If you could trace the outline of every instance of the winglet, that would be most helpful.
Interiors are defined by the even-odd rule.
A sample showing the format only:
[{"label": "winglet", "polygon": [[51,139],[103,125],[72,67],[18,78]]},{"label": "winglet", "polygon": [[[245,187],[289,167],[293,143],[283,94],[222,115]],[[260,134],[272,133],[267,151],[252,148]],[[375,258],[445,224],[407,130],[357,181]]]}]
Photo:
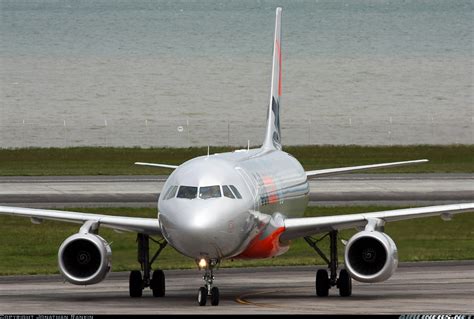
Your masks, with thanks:
[{"label": "winglet", "polygon": [[282,147],[281,142],[280,115],[279,113],[280,109],[280,100],[282,91],[281,70],[282,63],[281,56],[281,19],[282,7],[276,8],[275,30],[273,56],[272,72],[271,87],[271,93],[267,116],[267,123],[265,139],[262,148],[267,149],[274,149],[281,150]]}]

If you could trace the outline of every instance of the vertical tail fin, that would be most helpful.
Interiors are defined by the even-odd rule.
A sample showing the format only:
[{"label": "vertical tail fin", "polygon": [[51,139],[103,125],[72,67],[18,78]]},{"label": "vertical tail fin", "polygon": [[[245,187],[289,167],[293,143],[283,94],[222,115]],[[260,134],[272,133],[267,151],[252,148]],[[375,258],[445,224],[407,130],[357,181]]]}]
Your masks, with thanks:
[{"label": "vertical tail fin", "polygon": [[270,102],[269,104],[267,118],[267,123],[265,139],[262,147],[265,149],[274,149],[281,150],[282,147],[281,142],[280,115],[280,101],[282,88],[281,75],[281,67],[282,63],[281,58],[281,16],[282,8],[278,7],[276,10],[275,31],[272,71]]}]

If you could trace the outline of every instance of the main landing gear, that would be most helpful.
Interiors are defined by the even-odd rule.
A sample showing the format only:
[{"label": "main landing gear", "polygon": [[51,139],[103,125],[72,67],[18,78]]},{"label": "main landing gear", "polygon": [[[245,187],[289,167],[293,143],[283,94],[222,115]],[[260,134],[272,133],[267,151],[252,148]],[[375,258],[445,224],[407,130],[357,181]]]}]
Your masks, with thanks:
[{"label": "main landing gear", "polygon": [[[157,241],[145,234],[137,234],[138,260],[141,266],[141,271],[135,270],[130,273],[129,282],[129,291],[130,297],[141,297],[144,288],[149,287],[152,291],[154,297],[165,297],[165,276],[162,270],[159,269],[155,270],[151,277],[152,270],[151,266],[156,259],[167,244],[166,240],[161,241]],[[159,248],[151,260],[149,257],[149,241],[150,239],[159,245]]]},{"label": "main landing gear", "polygon": [[213,287],[214,276],[213,273],[214,268],[219,264],[219,260],[211,260],[208,262],[202,259],[199,263],[199,268],[205,268],[205,273],[202,279],[205,281],[205,285],[199,288],[198,293],[198,302],[199,306],[205,306],[209,297],[212,306],[217,306],[219,303],[219,290],[217,287]]},{"label": "main landing gear", "polygon": [[[328,265],[329,275],[328,274],[328,270],[324,269],[319,269],[316,274],[316,295],[319,297],[323,297],[328,296],[330,287],[336,286],[339,290],[340,296],[345,297],[351,296],[352,292],[352,280],[346,269],[341,269],[339,273],[339,277],[337,277],[338,264],[337,243],[338,231],[334,229],[319,239],[314,239],[311,237],[304,237],[306,241]],[[319,242],[329,235],[330,243],[330,257],[329,260],[317,245]]]}]

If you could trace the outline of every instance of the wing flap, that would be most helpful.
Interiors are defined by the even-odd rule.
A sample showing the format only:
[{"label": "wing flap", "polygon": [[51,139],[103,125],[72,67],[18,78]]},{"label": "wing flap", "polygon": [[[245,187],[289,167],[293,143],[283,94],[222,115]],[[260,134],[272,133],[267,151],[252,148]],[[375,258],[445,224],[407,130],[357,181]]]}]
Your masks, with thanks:
[{"label": "wing flap", "polygon": [[161,236],[161,233],[158,219],[152,218],[127,217],[85,213],[66,211],[52,210],[25,208],[18,207],[0,206],[0,214],[24,217],[29,217],[32,221],[49,220],[61,221],[66,222],[82,224],[88,221],[96,221],[103,227],[111,228],[116,230],[142,233],[150,235],[157,235]]},{"label": "wing flap", "polygon": [[464,203],[462,204],[454,204],[402,209],[367,213],[320,217],[298,218],[290,218],[285,220],[285,230],[281,236],[281,240],[285,241],[293,239],[312,235],[333,230],[339,230],[365,226],[370,219],[380,219],[386,222],[390,222],[423,217],[440,216],[444,219],[448,219],[454,214],[470,212],[474,212],[474,203]]},{"label": "wing flap", "polygon": [[423,163],[429,162],[427,159],[423,159],[419,160],[415,160],[407,161],[376,164],[348,167],[337,168],[323,169],[310,171],[306,171],[306,176],[309,178],[321,177],[340,174],[353,172],[363,170],[381,168],[385,168],[401,166],[408,165]]}]

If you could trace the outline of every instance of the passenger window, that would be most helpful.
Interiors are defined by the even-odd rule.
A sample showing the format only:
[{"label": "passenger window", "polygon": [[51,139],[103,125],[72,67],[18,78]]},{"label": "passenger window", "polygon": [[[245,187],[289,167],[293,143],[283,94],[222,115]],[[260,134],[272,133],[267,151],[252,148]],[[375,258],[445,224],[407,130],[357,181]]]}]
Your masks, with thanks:
[{"label": "passenger window", "polygon": [[235,197],[227,185],[223,185],[222,187],[223,193],[224,196],[230,198],[235,199]]},{"label": "passenger window", "polygon": [[167,200],[175,197],[177,189],[178,189],[178,186],[173,186],[171,187],[170,187],[168,191],[167,191],[165,196],[164,199]]},{"label": "passenger window", "polygon": [[237,189],[234,185],[229,185],[229,186],[232,190],[235,195],[238,199],[242,199],[242,197],[238,190]]},{"label": "passenger window", "polygon": [[215,185],[214,186],[200,187],[199,192],[199,197],[202,199],[216,198],[221,197],[220,185]]},{"label": "passenger window", "polygon": [[197,192],[197,187],[187,186],[180,186],[179,189],[177,196],[179,198],[189,199],[193,199],[196,198]]}]

